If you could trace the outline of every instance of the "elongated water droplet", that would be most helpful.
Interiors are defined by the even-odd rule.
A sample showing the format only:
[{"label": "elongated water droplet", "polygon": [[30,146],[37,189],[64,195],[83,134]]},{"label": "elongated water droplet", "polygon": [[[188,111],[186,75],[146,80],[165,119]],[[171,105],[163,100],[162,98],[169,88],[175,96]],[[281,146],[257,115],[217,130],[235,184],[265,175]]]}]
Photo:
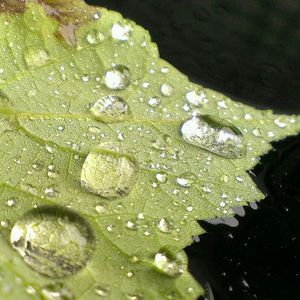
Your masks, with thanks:
[{"label": "elongated water droplet", "polygon": [[87,222],[74,212],[57,207],[47,207],[45,206],[31,211],[26,214],[18,221],[14,225],[11,232],[11,244],[19,253],[27,264],[36,271],[52,278],[60,278],[74,274],[84,267],[92,254],[94,242],[93,234]]},{"label": "elongated water droplet", "polygon": [[85,160],[82,170],[81,177],[81,184],[89,191],[108,199],[126,196],[129,194],[135,183],[138,171],[137,165],[134,159],[129,157],[129,156],[117,153],[113,153],[99,147],[92,150]]},{"label": "elongated water droplet", "polygon": [[27,48],[24,53],[24,58],[26,62],[26,63],[29,68],[40,67],[46,64],[47,64],[50,59],[49,55],[47,51],[48,50],[37,48]]},{"label": "elongated water droplet", "polygon": [[123,98],[116,96],[104,96],[97,100],[94,104],[90,109],[91,113],[97,117],[107,117],[112,119],[113,120],[119,119],[123,118],[126,114],[128,110],[128,106],[124,99]]},{"label": "elongated water droplet", "polygon": [[41,289],[41,292],[43,296],[44,296],[46,300],[72,300],[73,298],[73,296],[71,292],[61,284],[50,284]]},{"label": "elongated water droplet", "polygon": [[86,38],[88,43],[92,45],[98,44],[99,43],[105,39],[104,34],[100,32],[95,30],[93,31],[92,31],[88,33]]},{"label": "elongated water droplet", "polygon": [[170,276],[175,277],[179,276],[180,275],[184,272],[183,260],[183,256],[180,252],[175,259],[171,258],[170,255],[169,255],[164,252],[160,252],[155,255],[154,261],[156,268],[157,268],[162,272]]},{"label": "elongated water droplet", "polygon": [[117,40],[123,41],[127,41],[131,35],[132,33],[132,29],[130,25],[128,25],[120,23],[115,23],[112,28],[112,37]]},{"label": "elongated water droplet", "polygon": [[102,297],[106,297],[109,296],[110,292],[109,288],[107,287],[101,286],[97,286],[94,290],[95,294]]},{"label": "elongated water droplet", "polygon": [[241,132],[232,124],[227,121],[221,119],[216,117],[213,117],[206,115],[200,116],[193,117],[184,122],[181,128],[181,133],[184,140],[190,144],[203,148],[212,152],[228,158],[236,158],[244,156],[246,152],[246,148],[243,142],[243,136]]},{"label": "elongated water droplet", "polygon": [[107,88],[114,90],[122,90],[126,88],[130,83],[131,79],[131,75],[129,69],[125,66],[121,65],[117,65],[107,71],[106,72],[104,76],[104,81]]}]

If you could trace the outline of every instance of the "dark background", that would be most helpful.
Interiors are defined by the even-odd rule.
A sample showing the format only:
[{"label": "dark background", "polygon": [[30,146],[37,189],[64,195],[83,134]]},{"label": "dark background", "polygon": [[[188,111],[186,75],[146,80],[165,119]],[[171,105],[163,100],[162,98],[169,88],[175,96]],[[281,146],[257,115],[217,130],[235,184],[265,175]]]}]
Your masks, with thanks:
[{"label": "dark background", "polygon": [[[220,91],[233,98],[260,108],[269,108],[279,113],[300,113],[300,0],[143,0],[89,0],[88,3],[95,4],[119,11],[125,16],[132,19],[149,30],[154,41],[159,45],[161,56],[189,76],[191,80]],[[269,195],[264,201],[258,204],[258,209],[246,208],[245,217],[237,217],[240,226],[234,228],[224,225],[213,225],[205,222],[201,222],[208,232],[201,240],[186,249],[189,256],[191,271],[198,280],[210,285],[215,300],[296,300],[300,299],[300,219],[300,136],[290,138],[282,142],[274,144],[276,150],[262,158],[262,164],[256,167],[254,181]]]}]

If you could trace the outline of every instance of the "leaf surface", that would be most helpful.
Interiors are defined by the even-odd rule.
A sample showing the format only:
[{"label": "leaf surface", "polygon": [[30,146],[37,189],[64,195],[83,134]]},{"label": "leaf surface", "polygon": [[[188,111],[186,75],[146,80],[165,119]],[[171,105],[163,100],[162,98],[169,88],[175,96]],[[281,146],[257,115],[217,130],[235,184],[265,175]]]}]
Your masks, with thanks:
[{"label": "leaf surface", "polygon": [[[1,206],[0,265],[2,276],[0,282],[0,296],[4,299],[59,299],[195,299],[204,292],[188,271],[184,248],[192,243],[192,237],[205,232],[196,221],[233,215],[232,208],[262,199],[264,195],[258,190],[248,173],[259,161],[259,157],[271,149],[271,142],[299,132],[299,116],[276,115],[269,111],[262,111],[234,101],[221,94],[190,82],[187,77],[159,57],[156,45],[151,42],[149,33],[132,21],[123,19],[120,14],[101,8],[89,7],[79,0],[67,1],[27,1],[20,6],[18,1],[12,1],[1,7],[0,22],[0,174]],[[229,158],[209,150],[210,136],[200,148],[196,141],[188,142],[182,135],[182,126],[188,120],[194,120],[208,115],[241,132],[246,151],[244,155]],[[10,244],[16,224],[21,228],[26,225],[26,241],[18,239],[18,243]],[[50,276],[44,276],[54,258],[59,258],[60,264],[55,263]],[[16,251],[24,246],[23,257]],[[41,235],[50,242],[41,241]],[[61,270],[65,276],[57,276]]]}]

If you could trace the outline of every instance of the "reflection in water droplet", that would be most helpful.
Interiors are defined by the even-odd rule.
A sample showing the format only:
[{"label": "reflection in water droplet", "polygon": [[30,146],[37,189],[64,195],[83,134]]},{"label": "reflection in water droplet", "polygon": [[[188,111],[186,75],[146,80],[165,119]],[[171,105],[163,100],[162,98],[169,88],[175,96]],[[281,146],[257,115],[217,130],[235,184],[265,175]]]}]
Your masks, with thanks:
[{"label": "reflection in water droplet", "polygon": [[81,184],[89,191],[108,199],[127,196],[130,192],[135,184],[138,171],[138,167],[134,159],[122,154],[115,153],[99,148],[94,148],[87,157],[82,168],[81,179]]},{"label": "reflection in water droplet", "polygon": [[178,253],[175,259],[173,259],[167,254],[163,252],[160,252],[155,255],[154,262],[155,266],[162,272],[170,276],[175,277],[176,277],[180,275],[184,272],[184,261],[182,253]]},{"label": "reflection in water droplet", "polygon": [[94,240],[92,232],[87,222],[78,215],[71,211],[58,207],[51,207],[45,206],[31,211],[24,215],[20,220],[16,222],[11,231],[11,244],[19,253],[27,264],[36,271],[52,278],[60,278],[74,274],[84,267],[91,256],[93,249]]},{"label": "reflection in water droplet", "polygon": [[128,110],[128,106],[126,102],[121,97],[115,96],[104,96],[97,100],[90,109],[90,111],[94,116],[99,117],[107,117],[111,118],[115,120],[117,119],[118,120],[125,116]]},{"label": "reflection in water droplet", "polygon": [[112,37],[117,40],[123,41],[127,41],[130,37],[132,33],[132,29],[130,25],[120,24],[122,23],[115,23],[112,28]]},{"label": "reflection in water droplet", "polygon": [[167,83],[163,83],[165,84],[162,84],[160,90],[162,95],[166,97],[170,97],[172,96],[174,91],[174,87],[171,85]]},{"label": "reflection in water droplet", "polygon": [[40,67],[46,64],[47,64],[50,59],[49,55],[46,49],[35,48],[31,47],[33,48],[27,48],[24,53],[24,58],[26,62],[26,63],[29,68]]},{"label": "reflection in water droplet", "polygon": [[130,84],[131,76],[129,69],[125,66],[121,65],[117,65],[107,71],[106,72],[104,76],[105,85],[110,89],[115,90],[122,90],[126,88]]},{"label": "reflection in water droplet", "polygon": [[232,124],[227,121],[217,118],[206,115],[204,116],[199,116],[193,117],[184,122],[181,128],[181,133],[184,140],[190,144],[203,148],[212,152],[228,158],[236,158],[244,156],[246,152],[246,148],[243,142],[243,136],[239,130]]}]

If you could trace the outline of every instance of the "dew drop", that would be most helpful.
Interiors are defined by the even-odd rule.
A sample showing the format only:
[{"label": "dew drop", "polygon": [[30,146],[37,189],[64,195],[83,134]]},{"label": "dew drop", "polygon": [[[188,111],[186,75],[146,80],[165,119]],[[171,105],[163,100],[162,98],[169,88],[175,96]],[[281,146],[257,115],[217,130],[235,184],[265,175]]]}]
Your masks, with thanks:
[{"label": "dew drop", "polygon": [[97,100],[90,109],[90,111],[94,116],[99,117],[105,117],[119,120],[125,116],[128,110],[128,106],[124,99],[123,98],[116,96],[104,96]]},{"label": "dew drop", "polygon": [[280,117],[276,119],[275,118],[274,123],[280,128],[284,128],[288,125],[283,121],[282,121]]},{"label": "dew drop", "polygon": [[40,67],[46,64],[47,64],[50,59],[49,55],[47,51],[48,50],[37,48],[27,48],[24,53],[24,58],[26,63],[29,68]]},{"label": "dew drop", "polygon": [[184,272],[183,262],[183,258],[181,253],[177,254],[176,258],[170,258],[172,257],[164,252],[160,252],[156,254],[154,259],[154,263],[157,269],[159,269],[161,272],[166,274],[172,277],[176,277],[180,275]]},{"label": "dew drop", "polygon": [[127,196],[130,192],[135,184],[138,171],[137,165],[134,159],[126,155],[115,153],[99,148],[94,148],[87,157],[82,168],[81,179],[81,185],[91,192],[99,195],[105,198],[112,199],[114,198]]},{"label": "dew drop", "polygon": [[74,299],[74,298],[71,292],[61,284],[50,284],[41,289],[41,292],[44,297],[45,297],[45,300],[70,300]]},{"label": "dew drop", "polygon": [[157,227],[161,232],[166,233],[170,233],[170,228],[169,224],[165,218],[161,218],[163,219],[160,219],[157,225]]},{"label": "dew drop", "polygon": [[102,297],[106,297],[109,296],[110,292],[108,287],[98,286],[94,289],[95,294]]},{"label": "dew drop", "polygon": [[106,72],[104,76],[104,81],[107,88],[114,90],[122,90],[129,86],[131,79],[131,75],[129,70],[126,66],[120,65],[115,65],[115,66],[107,71]]},{"label": "dew drop", "polygon": [[112,27],[112,37],[117,40],[122,41],[128,41],[132,33],[132,29],[130,25],[119,23],[115,23]]},{"label": "dew drop", "polygon": [[92,45],[98,44],[98,43],[102,42],[105,38],[105,36],[100,32],[95,30],[93,31],[88,33],[86,37],[87,42]]},{"label": "dew drop", "polygon": [[168,178],[166,173],[157,173],[156,175],[156,179],[161,183],[166,183]]},{"label": "dew drop", "polygon": [[160,99],[157,97],[152,97],[148,99],[148,104],[152,107],[158,107],[160,104]]},{"label": "dew drop", "polygon": [[232,124],[227,121],[221,119],[216,117],[213,117],[206,115],[202,116],[196,116],[191,118],[184,122],[181,128],[181,133],[184,140],[188,143],[199,147],[220,155],[229,158],[238,158],[244,156],[246,151],[246,148],[243,142],[243,136],[239,130]]},{"label": "dew drop", "polygon": [[16,249],[27,264],[36,271],[51,278],[60,278],[74,274],[84,267],[91,256],[93,251],[94,241],[93,234],[89,225],[82,217],[71,211],[59,207],[49,206],[44,206],[29,212],[16,222],[11,231],[11,235],[10,239],[12,246]]},{"label": "dew drop", "polygon": [[174,87],[171,85],[167,83],[163,83],[165,84],[162,84],[160,90],[162,95],[166,97],[170,97],[172,96],[174,91]]},{"label": "dew drop", "polygon": [[207,103],[208,99],[207,101],[206,95],[203,91],[199,93],[198,93],[195,91],[191,91],[186,94],[186,98],[189,103],[197,107],[198,107],[206,103]]}]

